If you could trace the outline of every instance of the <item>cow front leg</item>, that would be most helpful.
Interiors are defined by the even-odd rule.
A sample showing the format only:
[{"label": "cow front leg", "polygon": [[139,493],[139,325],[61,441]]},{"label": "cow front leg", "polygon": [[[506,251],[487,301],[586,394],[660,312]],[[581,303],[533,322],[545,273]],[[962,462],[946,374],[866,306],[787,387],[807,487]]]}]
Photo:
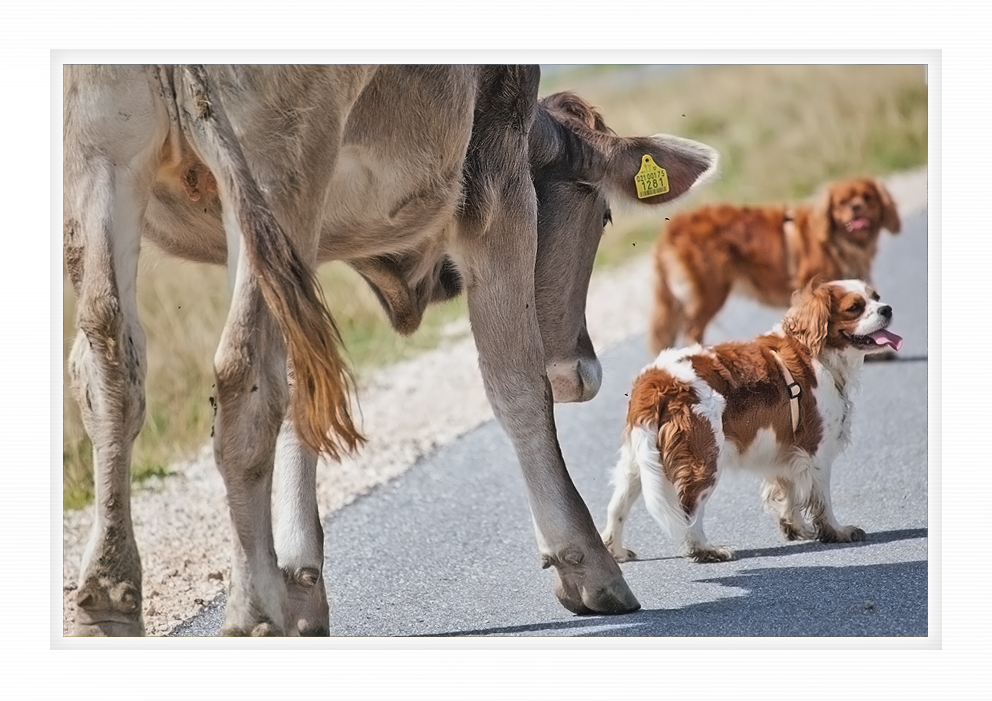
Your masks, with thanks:
[{"label": "cow front leg", "polygon": [[[603,543],[587,508],[568,474],[559,446],[554,420],[551,388],[544,371],[536,318],[530,314],[531,323],[502,329],[493,323],[511,316],[498,313],[506,301],[500,301],[501,295],[479,289],[475,295],[470,291],[469,302],[486,390],[496,416],[510,437],[523,472],[543,568],[553,567],[557,576],[554,586],[555,594],[566,609],[579,614],[617,614],[638,610],[639,604],[627,585],[615,560]],[[502,292],[514,293],[502,286]]]},{"label": "cow front leg", "polygon": [[[534,269],[536,250],[536,206],[530,179],[520,180],[515,192],[519,198],[502,204],[502,212],[515,212],[521,219],[499,218],[464,250],[468,281],[467,286],[469,312],[486,392],[495,414],[512,441],[525,479],[542,565],[555,568],[554,592],[564,607],[578,614],[617,614],[638,610],[639,605],[623,578],[619,566],[603,544],[587,508],[567,472],[556,435],[552,391],[546,374],[543,347],[535,308]],[[511,185],[502,191],[507,196],[515,190]]]},{"label": "cow front leg", "polygon": [[271,500],[273,464],[277,435],[288,404],[288,391],[285,374],[285,347],[277,327],[243,261],[238,273],[230,312],[215,359],[217,399],[214,446],[215,459],[225,483],[234,539],[231,579],[222,634],[259,636],[295,634],[295,627],[286,625],[286,586],[277,564],[273,539]]},{"label": "cow front leg", "polygon": [[297,434],[290,419],[283,422],[277,443],[275,466],[275,492],[274,535],[278,563],[286,583],[288,600],[287,623],[304,636],[329,636],[329,606],[322,572],[324,536],[316,496],[316,470],[317,456],[304,445]]}]

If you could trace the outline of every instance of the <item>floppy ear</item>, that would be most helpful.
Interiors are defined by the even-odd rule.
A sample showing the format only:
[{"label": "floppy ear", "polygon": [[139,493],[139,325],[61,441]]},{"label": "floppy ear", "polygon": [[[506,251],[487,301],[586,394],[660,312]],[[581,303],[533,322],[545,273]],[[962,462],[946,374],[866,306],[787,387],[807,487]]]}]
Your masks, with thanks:
[{"label": "floppy ear", "polygon": [[880,181],[876,180],[874,183],[883,208],[883,215],[882,226],[892,234],[896,234],[900,232],[901,228],[901,223],[897,208],[890,194]]},{"label": "floppy ear", "polygon": [[829,186],[815,195],[812,203],[809,207],[809,213],[808,224],[817,241],[824,242],[830,240],[833,227],[832,206],[832,193]]},{"label": "floppy ear", "polygon": [[830,315],[830,300],[829,289],[824,285],[819,285],[814,281],[804,289],[795,293],[793,303],[782,323],[782,328],[785,333],[798,339],[816,355],[822,350],[827,335]]},{"label": "floppy ear", "polygon": [[[618,199],[650,205],[667,203],[679,197],[698,185],[705,183],[716,175],[719,157],[715,150],[699,142],[674,136],[661,134],[650,137],[625,138],[614,137],[601,141],[606,157],[606,165],[603,182],[609,194]],[[664,170],[668,188],[666,192],[644,196],[646,191],[639,192],[635,178],[645,169],[645,173],[654,171],[651,163]],[[653,193],[660,188],[646,190]],[[657,176],[655,182],[661,182]]]}]

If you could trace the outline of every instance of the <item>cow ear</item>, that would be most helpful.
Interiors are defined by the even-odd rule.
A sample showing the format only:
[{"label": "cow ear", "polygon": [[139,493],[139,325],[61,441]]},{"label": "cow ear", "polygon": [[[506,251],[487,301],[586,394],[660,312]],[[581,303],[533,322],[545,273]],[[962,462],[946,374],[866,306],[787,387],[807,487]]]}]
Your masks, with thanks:
[{"label": "cow ear", "polygon": [[[667,203],[683,195],[696,186],[704,183],[716,176],[719,157],[715,150],[699,142],[668,135],[656,135],[652,137],[628,138],[614,138],[610,143],[605,176],[603,184],[614,198],[651,205]],[[664,171],[664,182],[660,187],[638,188],[638,174],[657,173],[657,169]],[[662,181],[661,177],[655,177],[651,185]]]},{"label": "cow ear", "polygon": [[892,234],[896,234],[900,232],[901,228],[901,223],[897,208],[890,194],[880,181],[876,180],[874,184],[882,206],[883,210],[882,226]]}]

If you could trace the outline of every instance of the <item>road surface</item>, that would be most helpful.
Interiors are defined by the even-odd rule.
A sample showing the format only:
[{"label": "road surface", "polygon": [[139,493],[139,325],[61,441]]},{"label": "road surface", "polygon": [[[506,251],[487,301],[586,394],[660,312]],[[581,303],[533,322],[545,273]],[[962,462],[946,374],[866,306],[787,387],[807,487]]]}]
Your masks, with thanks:
[{"label": "road surface", "polygon": [[[866,529],[867,541],[856,545],[784,542],[771,518],[760,509],[758,480],[744,476],[726,476],[707,505],[706,530],[712,542],[735,548],[735,561],[701,565],[677,556],[676,544],[667,540],[639,502],[625,530],[626,543],[640,558],[621,567],[642,608],[639,612],[617,617],[578,617],[562,608],[551,593],[549,572],[540,569],[522,478],[507,437],[492,421],[426,457],[399,478],[332,515],[326,523],[326,576],[331,602],[331,634],[337,636],[926,636],[928,632],[927,409],[927,231],[925,210],[906,217],[902,235],[883,235],[875,268],[875,284],[894,311],[893,330],[906,339],[896,361],[867,363],[855,399],[853,442],[835,464],[831,489],[839,521]],[[642,335],[603,354],[604,384],[597,398],[586,404],[556,407],[561,447],[574,480],[601,528],[611,492],[609,476],[617,454],[630,383],[650,358]],[[749,337],[770,329],[782,313],[734,298],[709,328],[707,342]],[[224,605],[221,597],[199,616],[176,627],[172,635],[216,635]]]}]

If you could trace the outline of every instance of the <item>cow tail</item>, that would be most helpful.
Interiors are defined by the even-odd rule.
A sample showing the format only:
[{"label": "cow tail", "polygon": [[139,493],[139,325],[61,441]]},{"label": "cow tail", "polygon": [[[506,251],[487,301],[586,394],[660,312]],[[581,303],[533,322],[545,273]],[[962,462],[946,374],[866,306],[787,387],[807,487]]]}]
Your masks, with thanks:
[{"label": "cow tail", "polygon": [[353,422],[350,409],[350,396],[353,380],[340,352],[340,334],[325,304],[314,272],[298,253],[270,210],[248,167],[243,151],[202,66],[184,66],[174,75],[181,124],[188,138],[217,178],[223,206],[236,215],[249,264],[256,277],[266,303],[278,321],[287,345],[294,381],[290,410],[300,439],[313,450],[338,459],[344,451],[352,451],[365,441]]}]

